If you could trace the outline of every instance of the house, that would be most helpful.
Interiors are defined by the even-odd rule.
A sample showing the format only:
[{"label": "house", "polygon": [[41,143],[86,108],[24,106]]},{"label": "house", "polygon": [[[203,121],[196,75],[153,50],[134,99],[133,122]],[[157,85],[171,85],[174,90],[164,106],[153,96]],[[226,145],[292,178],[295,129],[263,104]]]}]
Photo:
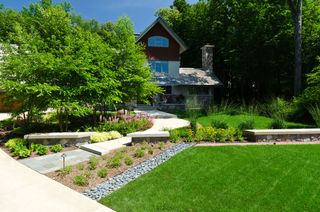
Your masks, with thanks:
[{"label": "house", "polygon": [[190,68],[180,67],[180,57],[183,52],[187,51],[187,46],[182,40],[168,25],[160,16],[137,37],[137,43],[141,43],[145,45],[145,49],[148,61],[154,76],[154,80],[165,90],[164,94],[157,97],[154,101],[154,105],[158,108],[164,110],[184,109],[188,98],[196,98],[198,103],[202,105],[209,105],[213,101],[214,91],[214,87],[222,84],[213,71],[213,45],[206,45],[202,47],[202,68]]}]

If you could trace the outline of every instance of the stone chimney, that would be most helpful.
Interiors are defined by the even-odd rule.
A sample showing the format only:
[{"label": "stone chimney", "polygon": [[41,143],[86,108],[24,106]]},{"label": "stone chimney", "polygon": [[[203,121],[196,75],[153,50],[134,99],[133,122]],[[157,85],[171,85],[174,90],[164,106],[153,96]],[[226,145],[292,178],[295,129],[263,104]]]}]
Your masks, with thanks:
[{"label": "stone chimney", "polygon": [[206,71],[211,71],[212,73],[213,69],[213,49],[214,45],[210,45],[209,44],[205,45],[201,48],[202,52],[202,69]]}]

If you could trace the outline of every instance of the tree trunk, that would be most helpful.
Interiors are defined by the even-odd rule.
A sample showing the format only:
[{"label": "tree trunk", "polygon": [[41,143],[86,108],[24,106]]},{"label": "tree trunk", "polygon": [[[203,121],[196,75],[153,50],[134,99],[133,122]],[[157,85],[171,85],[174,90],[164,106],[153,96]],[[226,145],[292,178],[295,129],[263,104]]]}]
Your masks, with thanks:
[{"label": "tree trunk", "polygon": [[302,74],[302,0],[298,0],[295,2],[294,0],[290,0],[288,1],[290,9],[292,13],[292,17],[294,22],[295,30],[295,57],[294,86],[294,93],[293,91],[294,96],[298,96],[301,92],[302,85],[302,78],[301,80]]}]

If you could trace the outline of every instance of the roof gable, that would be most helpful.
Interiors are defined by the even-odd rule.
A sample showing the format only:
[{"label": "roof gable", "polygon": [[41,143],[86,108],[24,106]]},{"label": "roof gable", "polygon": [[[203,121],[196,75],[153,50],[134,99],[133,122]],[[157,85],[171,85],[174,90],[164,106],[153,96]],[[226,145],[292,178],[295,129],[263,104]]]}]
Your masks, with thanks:
[{"label": "roof gable", "polygon": [[158,17],[155,21],[144,30],[137,39],[136,42],[138,42],[154,27],[157,23],[161,24],[164,29],[170,34],[175,41],[179,44],[180,48],[179,52],[180,54],[187,50],[187,46],[186,45],[183,41],[169,26],[161,17]]}]

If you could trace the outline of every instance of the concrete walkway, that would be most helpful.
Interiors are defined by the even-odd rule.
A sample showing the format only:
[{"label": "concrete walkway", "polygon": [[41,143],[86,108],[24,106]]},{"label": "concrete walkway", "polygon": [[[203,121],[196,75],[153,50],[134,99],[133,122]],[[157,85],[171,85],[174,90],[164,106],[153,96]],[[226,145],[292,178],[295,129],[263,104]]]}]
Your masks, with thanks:
[{"label": "concrete walkway", "polygon": [[0,211],[5,212],[33,212],[37,211],[56,212],[107,212],[112,210],[57,182],[26,167],[10,157],[0,149],[0,168],[1,172],[0,177],[0,204],[1,208]]},{"label": "concrete walkway", "polygon": [[146,113],[151,117],[159,119],[168,118],[176,118],[178,117],[174,114],[168,113],[162,111],[156,110],[147,110],[139,109],[135,109],[134,112],[137,113]]},{"label": "concrete walkway", "polygon": [[[64,153],[57,153],[55,154],[47,155],[33,158],[29,158],[21,160],[19,160],[20,163],[40,173],[44,174],[55,171],[60,170],[63,166],[63,161],[61,155]],[[82,150],[78,149],[76,150],[71,151],[67,152],[63,152],[66,154],[65,160],[66,166],[70,165],[74,165],[81,162],[86,161],[88,161],[90,157],[95,154]]]},{"label": "concrete walkway", "polygon": [[162,131],[165,129],[174,129],[178,128],[185,127],[189,126],[190,122],[186,120],[177,118],[170,118],[166,119],[154,119],[153,122],[153,126],[149,129],[145,131]]}]

